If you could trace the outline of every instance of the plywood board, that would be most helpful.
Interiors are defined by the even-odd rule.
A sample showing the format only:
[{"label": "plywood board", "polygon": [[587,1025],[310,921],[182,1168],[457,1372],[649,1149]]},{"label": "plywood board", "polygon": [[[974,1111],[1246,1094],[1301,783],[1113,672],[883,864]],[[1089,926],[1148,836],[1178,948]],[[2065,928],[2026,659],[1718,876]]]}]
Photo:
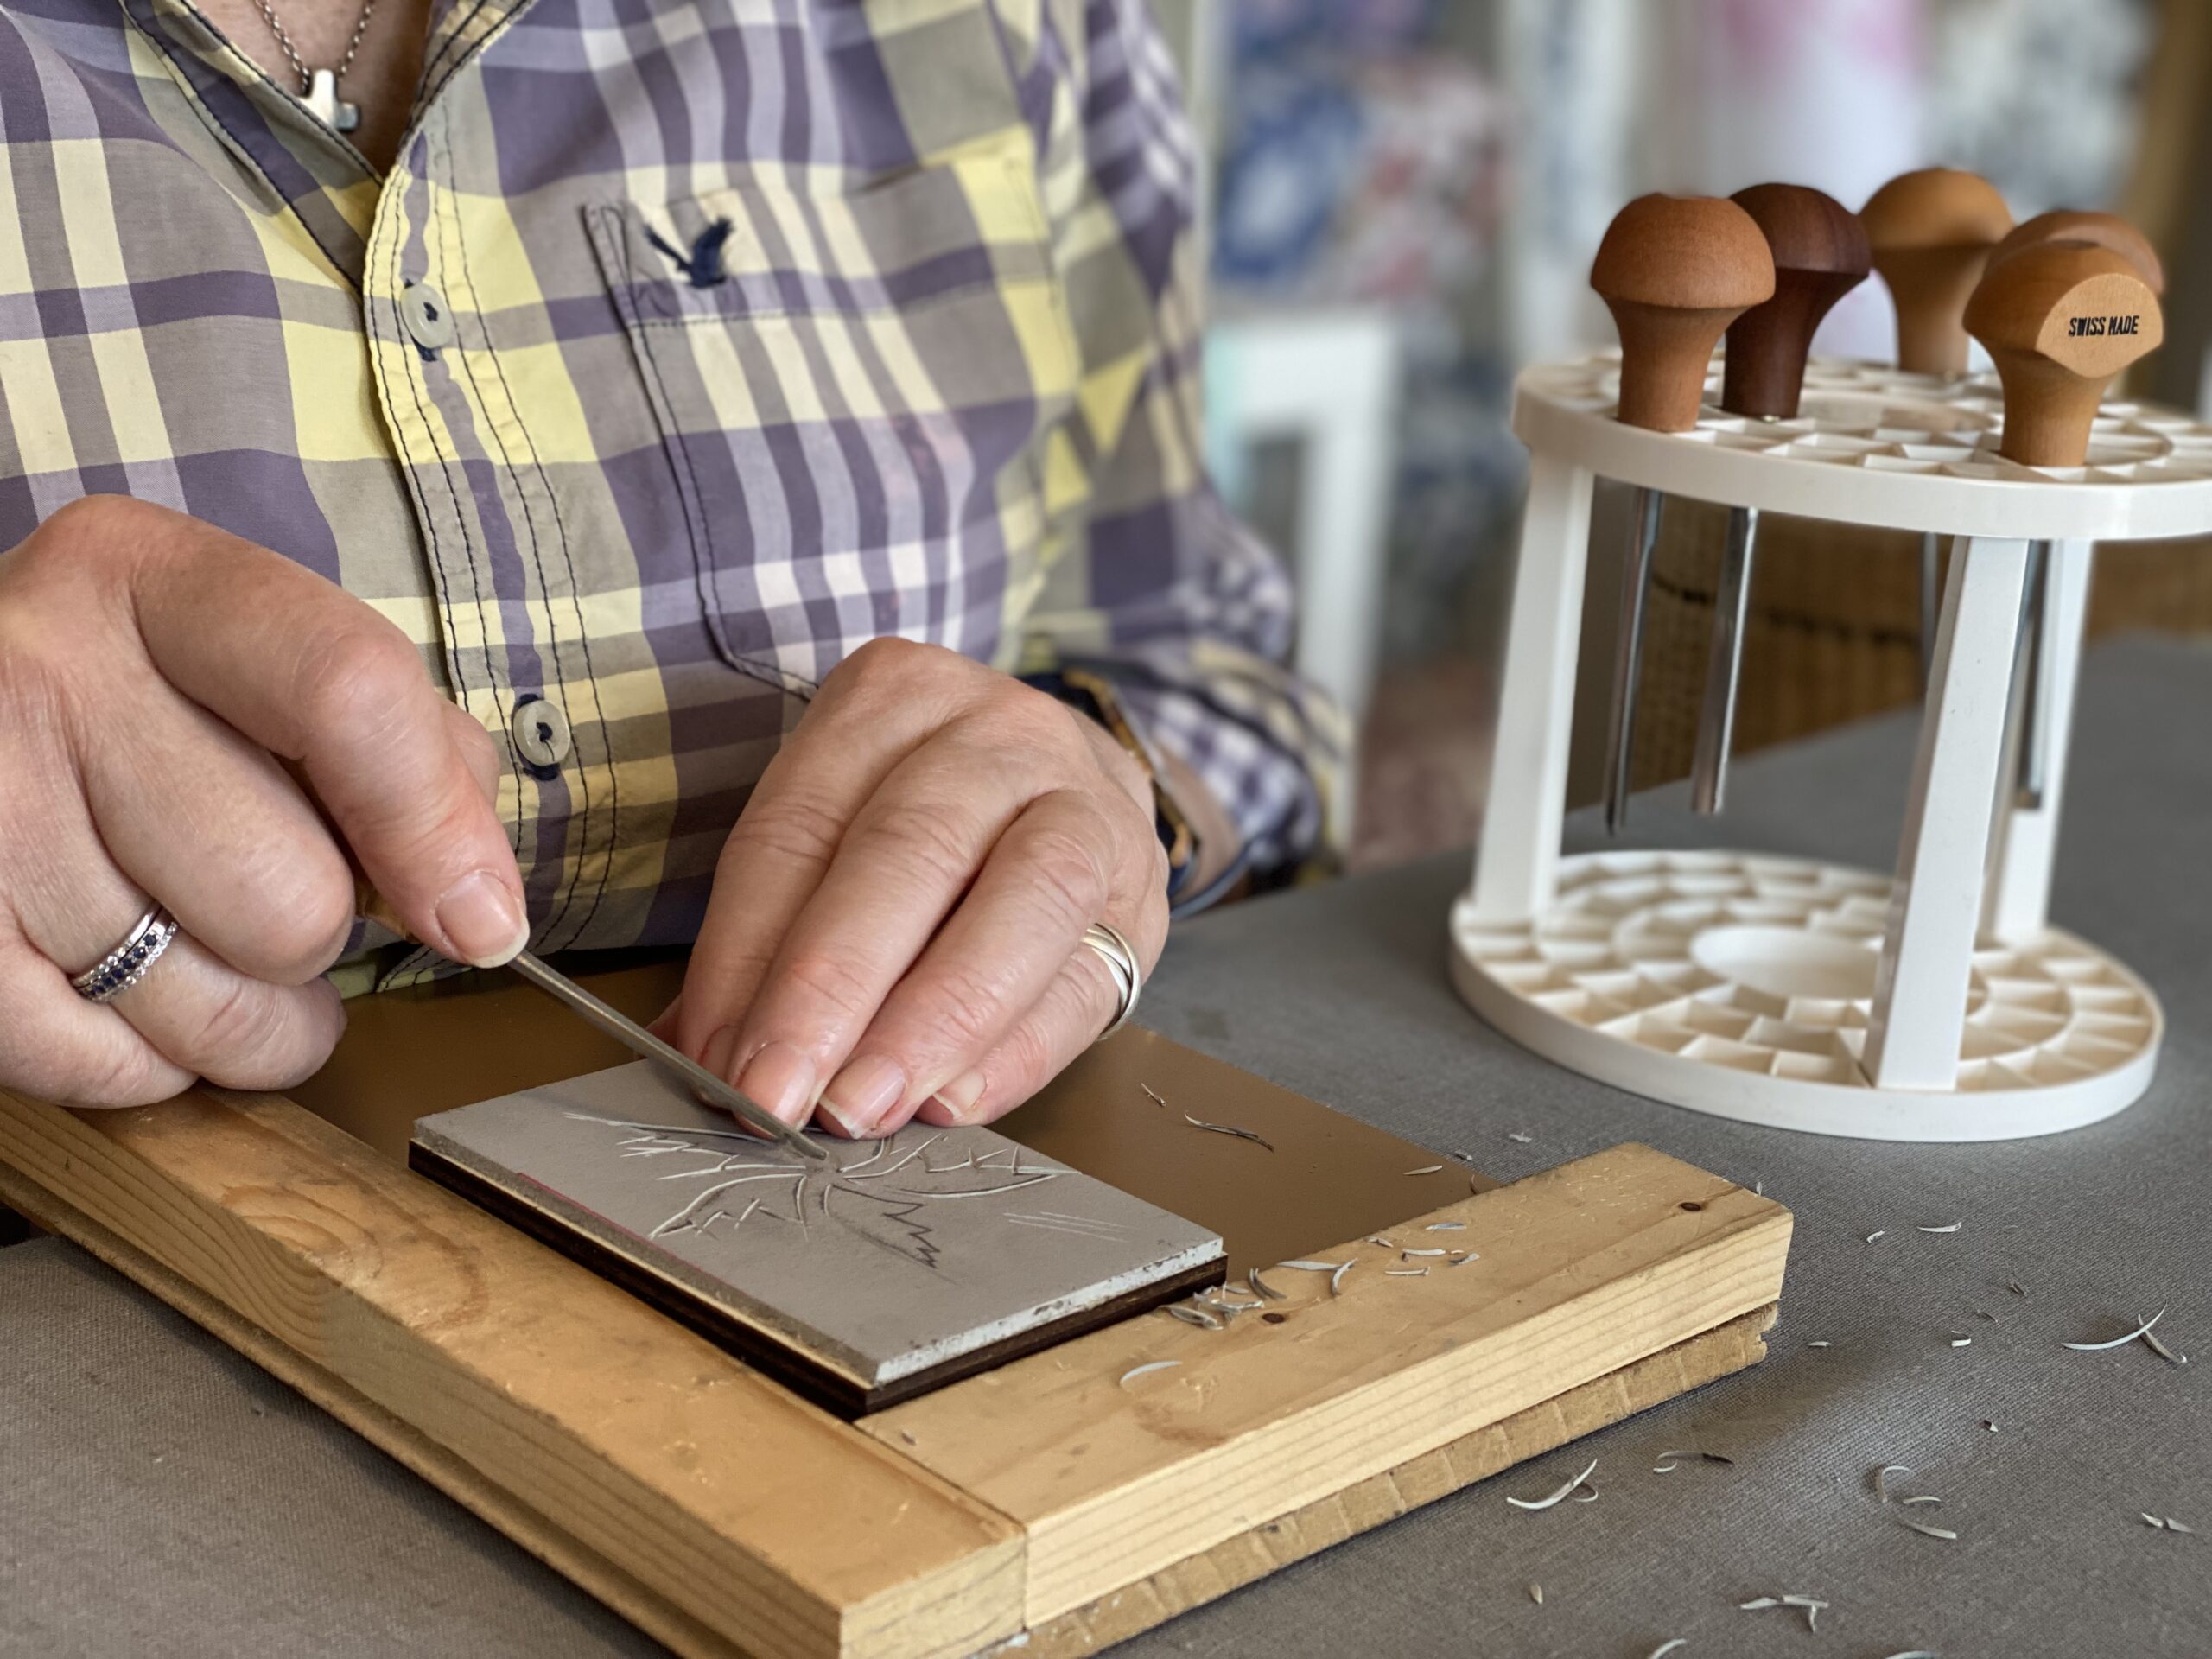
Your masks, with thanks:
[{"label": "plywood board", "polygon": [[[1275,1271],[1271,1281],[1297,1294],[1216,1332],[1160,1317],[1128,1321],[863,1420],[862,1426],[1023,1526],[1027,1540],[1026,1623],[1036,1627],[1240,1534],[1778,1299],[1790,1229],[1789,1213],[1772,1201],[1643,1147],[1624,1146],[1465,1200],[1391,1232],[1389,1246],[1352,1240],[1319,1258],[1357,1264],[1333,1296],[1325,1273]],[[1440,1245],[1478,1253],[1460,1267],[1404,1253]]]},{"label": "plywood board", "polygon": [[1760,1361],[1777,1309],[1770,1305],[1658,1352],[1237,1534],[1023,1633],[1020,1659],[1075,1659],[1120,1642],[1508,1468]]},{"label": "plywood board", "polygon": [[965,1654],[1018,1630],[1022,1567],[1019,1530],[995,1513],[601,1280],[279,1098],[199,1089],[159,1106],[119,1112],[73,1114],[0,1090],[0,1159],[67,1205],[461,1465],[499,1503],[455,1492],[498,1523],[507,1510],[547,1517],[624,1579],[646,1587],[684,1620],[774,1659]]},{"label": "plywood board", "polygon": [[[410,1173],[398,1161],[416,1116],[620,1059],[531,990],[485,976],[474,988],[356,1003],[344,1064],[313,1085],[321,1119],[286,1099],[203,1090],[143,1111],[77,1115],[0,1092],[0,1198],[112,1262],[683,1654],[806,1659],[956,1656],[1014,1641],[1056,1656],[1092,1649],[1462,1484],[1758,1357],[1757,1335],[1778,1291],[1789,1220],[1777,1205],[1643,1148],[1626,1147],[1496,1191],[1433,1154],[1140,1031],[1102,1046],[1009,1125],[1022,1143],[1222,1233],[1242,1263],[1325,1255],[1323,1242],[1440,1227],[1479,1259],[1423,1278],[1383,1279],[1379,1246],[1331,1302],[1320,1275],[1273,1274],[1289,1297],[1214,1333],[1145,1315],[851,1425],[841,1423],[613,1287]],[[591,976],[595,988],[635,1014],[663,1006],[681,970],[664,962]],[[1185,1109],[1263,1132],[1276,1152],[1185,1128],[1186,1141],[1160,1137]],[[1119,1384],[1128,1368],[1164,1357],[1180,1364]]]},{"label": "plywood board", "polygon": [[827,1158],[813,1163],[745,1133],[650,1064],[637,1062],[427,1117],[416,1127],[414,1166],[628,1287],[844,1414],[881,1407],[1223,1277],[1220,1237],[983,1128],[909,1127],[887,1140],[861,1143],[820,1138]]},{"label": "plywood board", "polygon": [[[1525,1460],[1760,1361],[1777,1310],[1770,1306],[1749,1313],[1249,1529],[1000,1644],[1026,1659],[1080,1659]],[[301,1392],[686,1659],[734,1659],[745,1647],[688,1617],[648,1586],[615,1567],[556,1516],[532,1512],[402,1419],[378,1408],[142,1252],[0,1163],[0,1199],[82,1245]]]}]

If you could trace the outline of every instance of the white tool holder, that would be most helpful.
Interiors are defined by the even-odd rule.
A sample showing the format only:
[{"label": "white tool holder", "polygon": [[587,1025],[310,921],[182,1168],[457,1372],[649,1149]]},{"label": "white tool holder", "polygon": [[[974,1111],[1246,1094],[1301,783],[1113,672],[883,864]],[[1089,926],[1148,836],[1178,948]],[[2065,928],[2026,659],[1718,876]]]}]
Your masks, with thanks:
[{"label": "white tool holder", "polygon": [[[2092,1123],[2132,1103],[2150,1083],[2164,1024],[2157,998],[2124,964],[2045,919],[2093,549],[2096,542],[2212,534],[2212,428],[2172,410],[2111,400],[2096,421],[2085,467],[2031,469],[1998,455],[2003,397],[1993,375],[1949,380],[1852,362],[1808,365],[1800,418],[1763,422],[1718,410],[1719,359],[1694,430],[1661,434],[1617,421],[1618,352],[1525,371],[1517,383],[1513,425],[1534,456],[1502,685],[1491,779],[1471,887],[1451,912],[1454,984],[1483,1017],[1522,1044],[1586,1077],[1694,1110],[1779,1127],[1871,1139],[1955,1142],[2033,1135]],[[1598,477],[1736,508],[1715,618],[1715,668],[1739,654],[1750,530],[1762,509],[1954,537],[1895,877],[1809,861],[1740,853],[1613,850],[1562,860],[1560,841],[1592,490]],[[1726,748],[1731,700],[1700,727],[1700,770]],[[1617,705],[1615,777],[1625,779],[1625,738]],[[1624,618],[1623,671],[1633,683],[1636,644]]]}]

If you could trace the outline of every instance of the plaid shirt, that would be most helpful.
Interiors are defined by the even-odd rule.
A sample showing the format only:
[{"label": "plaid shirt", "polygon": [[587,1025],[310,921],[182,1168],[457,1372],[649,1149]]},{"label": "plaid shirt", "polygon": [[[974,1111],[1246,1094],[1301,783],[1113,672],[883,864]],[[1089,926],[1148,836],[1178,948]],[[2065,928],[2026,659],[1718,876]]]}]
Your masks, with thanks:
[{"label": "plaid shirt", "polygon": [[157,500],[288,555],[366,600],[417,640],[445,688],[505,745],[502,792],[541,950],[685,940],[696,931],[722,838],[815,682],[861,641],[887,633],[936,642],[1023,674],[1080,664],[1107,674],[1149,740],[1180,753],[1229,806],[1257,866],[1295,861],[1319,839],[1335,716],[1281,668],[1292,611],[1282,573],[1211,493],[1199,459],[1192,156],[1168,58],[1135,0],[436,0],[412,128],[384,177],[179,0],[5,0],[0,29],[0,546],[87,492]]}]

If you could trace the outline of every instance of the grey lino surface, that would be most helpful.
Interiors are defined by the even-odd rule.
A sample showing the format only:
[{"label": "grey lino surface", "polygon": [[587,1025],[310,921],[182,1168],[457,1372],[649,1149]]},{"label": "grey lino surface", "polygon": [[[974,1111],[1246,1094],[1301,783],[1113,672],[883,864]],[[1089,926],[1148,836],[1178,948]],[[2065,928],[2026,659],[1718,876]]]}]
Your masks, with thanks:
[{"label": "grey lino surface", "polygon": [[1219,1235],[1022,1147],[986,1126],[947,1129],[916,1123],[867,1147],[822,1138],[826,1157],[816,1164],[753,1139],[662,1068],[643,1060],[423,1118],[416,1140],[519,1202],[664,1277],[817,1363],[873,1388],[1046,1325],[1222,1256]]},{"label": "grey lino surface", "polygon": [[[1127,1655],[1643,1656],[1680,1636],[1679,1656],[2090,1655],[2212,1654],[2212,1244],[2203,1217],[2212,1009],[2203,870],[2212,795],[2212,653],[2134,643],[2092,654],[2084,681],[2054,916],[2139,969],[2164,998],[2172,1027],[2151,1094],[2116,1121],[2058,1138],[1978,1147],[1891,1147],[1738,1126],[1636,1099],[1551,1068],[1481,1026],[1446,983],[1444,912],[1467,874],[1460,855],[1228,911],[1182,931],[1144,1002],[1156,1029],[1511,1179],[1632,1139],[1765,1188],[1798,1217],[1782,1319],[1766,1363],[1435,1504],[1138,1638]],[[420,1653],[545,1656],[652,1651],[650,1645],[449,1503],[69,1246],[37,1241],[0,1251],[0,1653],[49,1656]],[[1664,796],[1638,804],[1633,842],[1753,846],[1888,865],[1894,853],[1912,731],[1891,719],[1757,758],[1739,769],[1720,824],[1698,825]],[[1870,1471],[1890,1461],[1914,1466],[1901,1491],[1936,1492],[1955,1543],[1911,1534],[1872,1497]],[[2163,1334],[2202,1362],[2175,1369],[2143,1348],[2071,1354],[2061,1341],[2112,1334],[2164,1303]],[[1546,1491],[1595,1457],[1600,1500],[1528,1514],[1503,1498]],[[1738,1601],[1789,1592],[1829,1601],[1815,1637],[1796,1610],[1737,1611]],[[1688,1446],[1736,1459],[1652,1473],[1660,1452]],[[2144,1510],[2196,1526],[2190,1537],[2146,1528]],[[1955,1236],[1911,1230],[1960,1218]]]}]

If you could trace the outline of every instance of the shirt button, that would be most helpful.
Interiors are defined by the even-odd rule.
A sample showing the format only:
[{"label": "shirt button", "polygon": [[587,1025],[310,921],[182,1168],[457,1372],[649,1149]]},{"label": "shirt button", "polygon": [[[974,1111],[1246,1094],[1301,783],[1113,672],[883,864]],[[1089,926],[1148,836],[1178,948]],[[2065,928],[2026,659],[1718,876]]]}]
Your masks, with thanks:
[{"label": "shirt button", "polygon": [[560,706],[542,697],[530,697],[517,705],[511,721],[511,731],[518,753],[529,763],[538,767],[557,767],[566,760],[572,749],[572,730]]},{"label": "shirt button", "polygon": [[454,343],[454,328],[449,310],[439,291],[426,283],[414,283],[404,289],[400,300],[402,319],[413,341],[424,351],[438,351]]}]

